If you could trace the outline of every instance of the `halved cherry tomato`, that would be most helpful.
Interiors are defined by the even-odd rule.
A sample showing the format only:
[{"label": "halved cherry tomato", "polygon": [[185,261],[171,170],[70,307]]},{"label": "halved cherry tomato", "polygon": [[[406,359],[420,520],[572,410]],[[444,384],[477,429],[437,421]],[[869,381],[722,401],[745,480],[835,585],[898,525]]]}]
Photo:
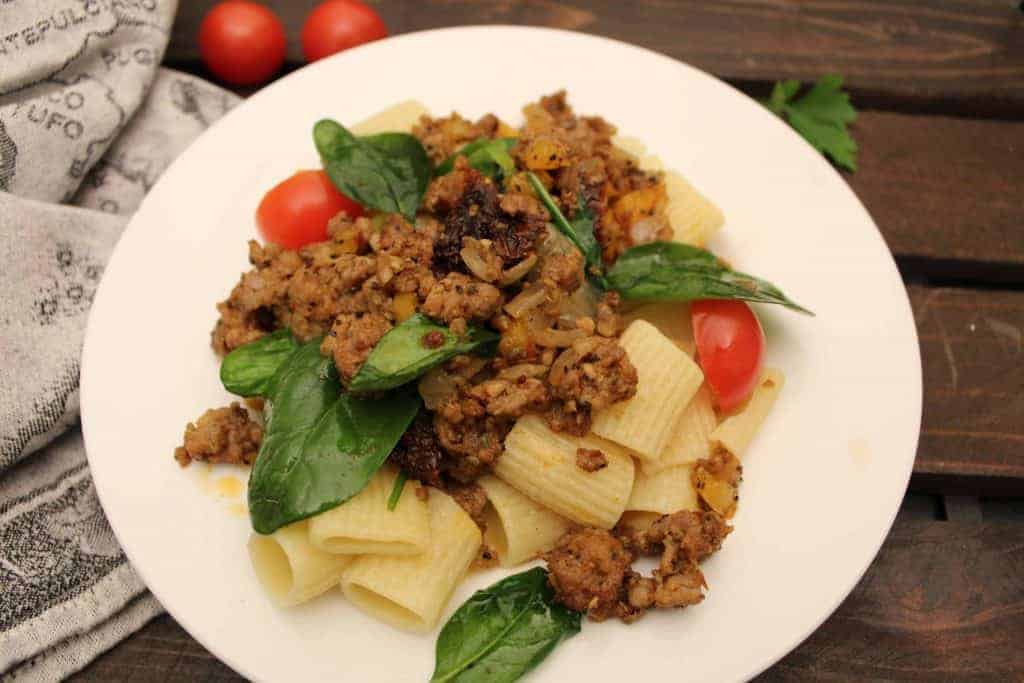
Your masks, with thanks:
[{"label": "halved cherry tomato", "polygon": [[750,307],[742,301],[726,300],[703,300],[692,302],[691,317],[699,362],[719,410],[723,412],[731,412],[744,403],[752,393],[760,377],[765,351],[765,338],[758,319]]},{"label": "halved cherry tomato", "polygon": [[338,191],[324,172],[319,170],[305,170],[297,173],[268,191],[261,201],[256,214],[259,231],[266,241],[274,243],[289,249],[297,249],[307,244],[327,240],[327,222],[342,210],[353,218],[363,215],[363,210],[360,205]]},{"label": "halved cherry tomato", "polygon": [[359,0],[327,0],[316,7],[308,16],[303,26],[301,37],[304,54],[308,62],[312,62],[343,50],[386,37],[388,33],[385,25],[379,15],[370,7]]},{"label": "halved cherry tomato", "polygon": [[200,26],[199,37],[200,53],[207,67],[220,79],[233,85],[255,85],[265,82],[278,71],[284,60],[286,52],[286,37],[282,23],[273,11],[260,4],[243,0],[227,0],[216,5],[206,14]]}]

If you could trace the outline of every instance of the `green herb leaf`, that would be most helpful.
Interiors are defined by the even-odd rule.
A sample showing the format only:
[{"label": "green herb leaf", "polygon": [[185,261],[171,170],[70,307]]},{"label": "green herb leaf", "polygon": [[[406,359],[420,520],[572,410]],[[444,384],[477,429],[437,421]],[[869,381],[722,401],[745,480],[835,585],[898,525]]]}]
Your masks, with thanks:
[{"label": "green herb leaf", "polygon": [[579,632],[581,615],[553,602],[545,568],[538,567],[507,578],[488,588],[477,592],[453,614],[440,633],[436,648],[436,664],[431,683],[511,683],[535,667],[563,640]]},{"label": "green herb leaf", "polygon": [[364,206],[384,212],[401,214],[411,221],[415,219],[416,212],[431,177],[431,166],[428,156],[419,141],[411,135],[402,133],[386,133],[365,137],[356,137],[336,121],[325,119],[315,125],[313,135],[316,147],[323,160],[327,174],[339,190]]},{"label": "green herb leaf", "polygon": [[575,217],[572,221],[567,220],[554,200],[537,177],[531,172],[527,172],[527,178],[535,192],[546,208],[554,225],[579,248],[584,257],[588,273],[593,274],[599,273],[603,265],[600,246],[595,236],[595,225],[596,217],[583,200],[582,193],[578,193],[579,202]]},{"label": "green herb leaf", "polygon": [[289,330],[283,329],[235,349],[225,356],[220,369],[220,378],[225,389],[234,394],[245,397],[266,396],[269,392],[271,381],[279,368],[299,346]]},{"label": "green herb leaf", "polygon": [[712,253],[694,246],[673,242],[655,242],[634,247],[624,252],[607,274],[607,283],[625,299],[655,301],[687,301],[697,299],[736,299],[754,302],[779,304],[796,311],[812,315],[810,311],[795,303],[772,284],[753,276],[731,270]]},{"label": "green herb leaf", "polygon": [[410,382],[434,367],[458,354],[471,353],[493,354],[493,346],[500,337],[497,333],[470,325],[465,337],[459,338],[445,326],[436,323],[421,314],[415,314],[390,330],[381,338],[357,373],[349,384],[349,390],[353,392],[384,391]]},{"label": "green herb leaf", "polygon": [[796,97],[801,87],[800,81],[789,80],[776,83],[770,97],[764,104],[773,112],[782,117],[816,149],[829,157],[838,165],[852,171],[856,170],[857,145],[847,130],[847,125],[855,120],[857,113],[850,103],[848,94],[842,90],[842,77],[838,75],[826,75],[819,79],[811,89],[801,97]]},{"label": "green herb leaf", "polygon": [[404,471],[400,471],[395,481],[387,502],[387,509],[392,512],[396,507],[399,501],[408,477]]},{"label": "green herb leaf", "polygon": [[515,138],[504,138],[496,139],[480,138],[464,146],[435,169],[434,177],[445,175],[453,170],[455,161],[458,156],[466,157],[469,165],[495,180],[500,180],[509,176],[515,172],[515,163],[510,153],[511,148],[518,142]]},{"label": "green herb leaf", "polygon": [[271,383],[267,398],[271,406],[262,444],[250,477],[248,495],[251,522],[255,531],[264,534],[341,504],[362,490],[383,463],[419,410],[420,400],[411,393],[395,393],[379,399],[360,399],[341,394],[338,376],[332,360],[320,355],[320,339],[301,346],[282,364]]}]

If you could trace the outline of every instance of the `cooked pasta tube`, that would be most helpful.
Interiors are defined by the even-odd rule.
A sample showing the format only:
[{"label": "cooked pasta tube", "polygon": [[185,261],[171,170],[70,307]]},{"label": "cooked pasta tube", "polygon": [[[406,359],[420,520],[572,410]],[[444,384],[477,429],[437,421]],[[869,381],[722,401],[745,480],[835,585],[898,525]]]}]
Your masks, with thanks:
[{"label": "cooked pasta tube", "polygon": [[703,382],[703,373],[692,360],[653,325],[643,320],[634,320],[620,338],[620,343],[637,369],[638,381],[636,395],[629,400],[612,405],[594,416],[592,430],[598,435],[628,448],[643,460],[658,460],[679,418]]},{"label": "cooked pasta tube", "polygon": [[635,511],[668,514],[682,510],[698,510],[697,496],[691,480],[692,465],[681,465],[662,470],[652,475],[645,474],[642,469],[637,472],[630,498],[626,507],[627,511]]},{"label": "cooked pasta tube", "polygon": [[[634,476],[634,461],[621,446],[592,435],[580,437],[551,431],[539,416],[527,415],[518,420],[505,440],[505,452],[497,461],[494,472],[500,479],[533,500],[574,522],[605,528],[612,528],[624,509],[632,488]],[[578,449],[597,449],[604,454],[608,465],[596,471],[586,471],[577,465]]]},{"label": "cooked pasta tube", "polygon": [[673,240],[701,247],[724,225],[724,216],[721,210],[696,190],[693,185],[677,172],[667,171],[664,176],[668,201],[668,218],[673,230]]},{"label": "cooked pasta tube", "polygon": [[669,302],[648,303],[630,311],[623,316],[623,321],[627,326],[637,319],[642,319],[650,323],[692,358],[695,351],[695,344],[693,336],[690,314],[690,307],[688,303]]},{"label": "cooked pasta tube", "polygon": [[248,544],[250,559],[259,581],[274,603],[282,607],[300,604],[326,591],[337,584],[344,570],[352,560],[349,556],[337,555],[325,552],[314,546],[308,538],[308,521],[301,521],[281,528],[269,535],[251,534]]},{"label": "cooked pasta tube", "polygon": [[706,384],[701,387],[687,406],[674,427],[659,459],[643,461],[640,466],[648,474],[653,474],[663,469],[695,462],[700,459],[709,457],[711,453],[710,435],[717,426],[717,418],[712,405],[710,392]]},{"label": "cooked pasta tube", "polygon": [[407,100],[390,107],[351,127],[351,131],[357,135],[372,135],[387,132],[410,132],[421,116],[429,114],[428,110],[419,102],[412,100]]},{"label": "cooked pasta tube", "polygon": [[430,540],[429,514],[427,504],[415,495],[415,487],[411,482],[404,487],[398,502],[393,510],[388,510],[388,502],[399,472],[394,467],[387,465],[379,470],[362,491],[344,504],[312,517],[309,522],[309,536],[312,543],[323,551],[342,554],[413,555],[424,552]]},{"label": "cooked pasta tube", "polygon": [[422,554],[411,556],[392,556],[366,555],[355,560],[342,575],[341,584],[345,596],[364,612],[399,629],[416,632],[430,631],[436,625],[442,610],[478,552],[481,544],[481,531],[464,510],[448,495],[436,489],[429,489],[430,542]]},{"label": "cooked pasta tube", "polygon": [[742,457],[768,414],[771,410],[785,382],[784,374],[778,369],[767,368],[763,373],[759,382],[747,404],[737,413],[726,418],[710,435],[711,445],[722,447],[738,457]]},{"label": "cooked pasta tube", "polygon": [[485,542],[496,551],[502,566],[513,566],[532,559],[552,548],[560,537],[568,530],[571,524],[567,519],[542,506],[496,477],[486,476],[477,481],[488,497],[489,503],[485,511],[486,519]]}]

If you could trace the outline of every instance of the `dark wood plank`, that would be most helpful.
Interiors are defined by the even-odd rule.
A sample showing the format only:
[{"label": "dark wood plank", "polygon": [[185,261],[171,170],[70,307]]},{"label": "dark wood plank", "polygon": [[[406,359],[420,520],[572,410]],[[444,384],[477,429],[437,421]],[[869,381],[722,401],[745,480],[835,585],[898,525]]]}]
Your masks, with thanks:
[{"label": "dark wood plank", "polygon": [[923,361],[924,407],[922,431],[912,486],[916,490],[973,495],[1024,495],[1024,360],[1024,291],[995,291],[925,287],[914,284],[908,288],[917,323]]},{"label": "dark wood plank", "polygon": [[[965,523],[921,520],[902,512],[894,530],[863,580],[833,616],[802,645],[757,680],[763,683],[779,681],[1018,680],[1024,675],[1024,651],[1018,646],[1024,634],[1024,527],[1015,522]],[[76,683],[128,680],[140,683],[181,680],[222,682],[240,680],[165,615],[70,679]]]},{"label": "dark wood plank", "polygon": [[859,170],[845,177],[871,213],[905,272],[912,274],[988,282],[1024,282],[1024,209],[1020,200],[1024,193],[1024,123],[976,120],[867,111],[858,118],[853,131],[860,150]]},{"label": "dark wood plank", "polygon": [[792,681],[1010,681],[1024,678],[1024,652],[1019,645],[1024,635],[1024,527],[1017,523],[898,522],[866,576],[834,615],[796,650],[757,680],[761,683]]},{"label": "dark wood plank", "polygon": [[[616,0],[379,0],[373,2],[394,34],[447,26],[496,23],[543,25],[584,31],[636,43],[691,63],[732,81],[759,82],[788,78],[811,79],[828,72],[840,72],[864,99],[873,103],[1008,118],[1024,112],[1024,17],[1013,0],[774,0],[720,0],[713,2],[658,0],[623,2]],[[182,0],[167,58],[170,63],[185,63],[199,59],[194,37],[202,15],[213,0]],[[269,4],[281,14],[291,39],[288,58],[294,63],[302,62],[296,37],[313,0],[272,0]]]}]

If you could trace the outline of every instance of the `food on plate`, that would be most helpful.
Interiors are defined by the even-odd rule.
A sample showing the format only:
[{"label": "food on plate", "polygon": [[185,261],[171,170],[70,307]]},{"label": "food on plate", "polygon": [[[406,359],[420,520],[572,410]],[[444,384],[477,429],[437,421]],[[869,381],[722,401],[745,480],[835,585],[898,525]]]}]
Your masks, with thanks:
[{"label": "food on plate", "polygon": [[[766,339],[749,302],[770,303],[807,313],[771,283],[735,270],[702,246],[723,225],[722,213],[679,175],[667,171],[602,118],[575,115],[562,91],[527,106],[518,129],[490,114],[474,122],[455,114],[435,118],[417,105],[402,105],[352,129],[325,118],[312,131],[325,172],[306,172],[302,182],[329,183],[358,206],[341,205],[329,219],[324,201],[263,233],[267,243],[249,242],[250,266],[218,309],[211,345],[222,358],[220,377],[226,390],[247,400],[251,415],[237,403],[208,412],[187,428],[177,459],[253,464],[249,480],[250,553],[257,576],[275,603],[290,606],[337,587],[357,608],[399,629],[433,631],[466,572],[544,559],[547,566],[512,576],[475,595],[452,615],[438,638],[435,680],[456,680],[470,668],[510,681],[536,666],[561,640],[579,631],[582,617],[636,621],[651,609],[690,606],[703,601],[707,585],[699,564],[721,547],[738,506],[742,456],[782,390],[783,373],[763,366]],[[658,568],[646,577],[633,568],[640,555],[660,556]],[[270,190],[263,204],[274,203],[291,179]]]},{"label": "food on plate", "polygon": [[226,0],[214,6],[205,16],[200,26],[199,41],[200,53],[205,64],[216,77],[225,82],[236,86],[257,85],[266,82],[279,70],[285,59],[287,44],[284,28],[276,14],[264,5],[246,0]]},{"label": "food on plate", "polygon": [[360,0],[326,0],[315,7],[306,18],[301,34],[301,40],[304,54],[307,61],[312,62],[352,47],[387,37],[388,33],[383,21],[374,9]]}]

